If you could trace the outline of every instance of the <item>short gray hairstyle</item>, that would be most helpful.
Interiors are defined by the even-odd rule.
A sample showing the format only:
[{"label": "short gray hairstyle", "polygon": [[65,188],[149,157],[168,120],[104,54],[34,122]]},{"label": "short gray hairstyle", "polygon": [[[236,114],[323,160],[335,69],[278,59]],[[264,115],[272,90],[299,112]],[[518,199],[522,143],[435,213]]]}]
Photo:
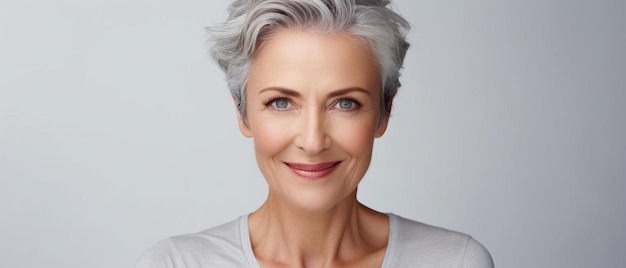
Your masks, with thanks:
[{"label": "short gray hairstyle", "polygon": [[245,88],[250,67],[256,52],[265,40],[280,28],[311,30],[327,33],[346,33],[364,42],[376,58],[382,83],[382,103],[383,115],[390,115],[391,101],[398,90],[400,71],[409,45],[406,39],[406,33],[410,27],[409,23],[398,14],[389,8],[390,0],[235,0],[228,8],[229,16],[225,22],[207,28],[209,34],[210,54],[225,73],[228,87],[234,97],[242,117],[245,117]]}]

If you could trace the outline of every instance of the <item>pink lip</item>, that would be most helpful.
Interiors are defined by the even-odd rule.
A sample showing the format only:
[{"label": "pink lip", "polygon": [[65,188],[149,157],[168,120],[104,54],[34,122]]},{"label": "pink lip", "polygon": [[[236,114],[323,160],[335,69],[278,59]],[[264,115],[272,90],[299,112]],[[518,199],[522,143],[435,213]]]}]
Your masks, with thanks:
[{"label": "pink lip", "polygon": [[315,180],[323,178],[330,174],[338,165],[340,161],[334,162],[328,162],[315,164],[293,163],[285,163],[295,174],[303,178],[310,180]]}]

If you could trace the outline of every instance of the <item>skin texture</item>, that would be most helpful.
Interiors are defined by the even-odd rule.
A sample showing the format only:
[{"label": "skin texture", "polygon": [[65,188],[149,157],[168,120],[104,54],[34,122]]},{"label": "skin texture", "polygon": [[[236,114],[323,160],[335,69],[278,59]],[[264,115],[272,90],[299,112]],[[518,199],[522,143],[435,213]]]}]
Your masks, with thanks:
[{"label": "skin texture", "polygon": [[357,187],[369,167],[374,139],[384,135],[389,117],[381,113],[381,82],[373,55],[364,45],[348,35],[339,33],[325,34],[301,30],[280,29],[266,40],[256,55],[248,78],[246,115],[238,115],[240,130],[244,136],[253,138],[257,162],[269,186],[268,198],[264,204],[248,218],[253,249],[260,264],[265,267],[381,267],[388,238],[388,216],[369,209],[356,200]]}]

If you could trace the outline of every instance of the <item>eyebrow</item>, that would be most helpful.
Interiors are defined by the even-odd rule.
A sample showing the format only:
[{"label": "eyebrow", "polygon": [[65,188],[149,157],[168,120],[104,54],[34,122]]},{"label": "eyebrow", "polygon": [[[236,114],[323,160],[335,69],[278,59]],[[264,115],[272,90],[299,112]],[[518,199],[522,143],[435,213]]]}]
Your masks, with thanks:
[{"label": "eyebrow", "polygon": [[[348,88],[340,89],[332,92],[328,94],[329,97],[333,97],[343,95],[352,92],[360,92],[365,94],[369,96],[370,94],[371,93],[367,90],[360,87],[350,87]],[[291,89],[279,87],[269,87],[263,89],[259,91],[259,95],[260,94],[267,91],[277,91],[281,93],[290,96],[297,97],[301,96],[299,92]]]},{"label": "eyebrow", "polygon": [[294,90],[289,89],[280,87],[267,87],[269,88],[265,88],[259,91],[259,94],[261,94],[267,91],[277,91],[283,94],[296,97],[300,96],[300,93]]}]

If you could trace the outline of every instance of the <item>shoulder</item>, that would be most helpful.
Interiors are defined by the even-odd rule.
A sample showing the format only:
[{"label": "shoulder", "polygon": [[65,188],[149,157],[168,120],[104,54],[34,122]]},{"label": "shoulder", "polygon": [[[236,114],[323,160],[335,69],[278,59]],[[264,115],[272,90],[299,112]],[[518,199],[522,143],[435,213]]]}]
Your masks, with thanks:
[{"label": "shoulder", "polygon": [[411,220],[390,214],[390,236],[388,248],[392,256],[390,261],[395,262],[388,267],[467,267],[486,268],[493,267],[492,259],[488,251],[478,242],[470,236],[466,234],[434,226]]},{"label": "shoulder", "polygon": [[174,236],[160,241],[150,248],[138,259],[135,268],[172,268],[217,267],[240,267],[247,262],[244,253],[241,237],[241,219],[230,222],[201,232]]}]

